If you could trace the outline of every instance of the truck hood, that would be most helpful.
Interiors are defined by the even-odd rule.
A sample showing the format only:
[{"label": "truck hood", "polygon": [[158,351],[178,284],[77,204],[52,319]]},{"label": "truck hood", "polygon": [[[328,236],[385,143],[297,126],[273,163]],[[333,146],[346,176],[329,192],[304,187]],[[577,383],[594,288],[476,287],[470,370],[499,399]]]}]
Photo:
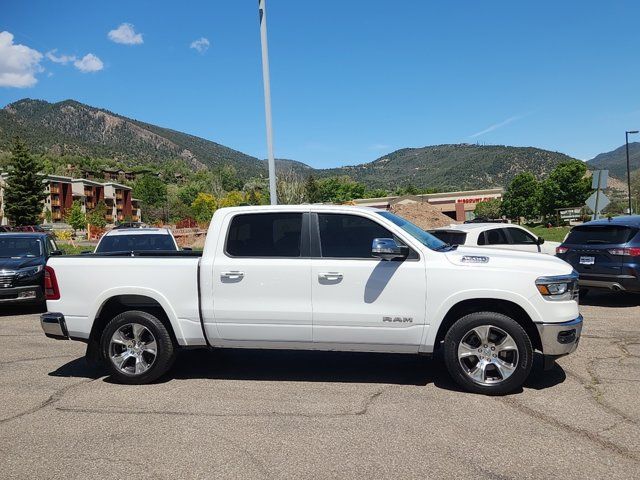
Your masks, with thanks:
[{"label": "truck hood", "polygon": [[490,249],[478,247],[468,247],[460,246],[455,250],[446,253],[446,258],[454,265],[473,268],[503,269],[513,271],[529,272],[538,275],[565,275],[572,273],[573,267],[564,261],[554,256],[542,254],[500,249]]}]

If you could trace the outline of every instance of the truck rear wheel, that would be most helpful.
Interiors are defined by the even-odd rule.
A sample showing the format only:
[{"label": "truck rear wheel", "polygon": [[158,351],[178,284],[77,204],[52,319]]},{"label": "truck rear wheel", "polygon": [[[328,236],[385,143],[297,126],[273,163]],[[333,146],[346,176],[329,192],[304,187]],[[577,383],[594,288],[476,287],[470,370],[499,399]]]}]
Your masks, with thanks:
[{"label": "truck rear wheel", "polygon": [[500,395],[509,393],[521,387],[529,375],[533,361],[533,349],[530,339],[522,326],[508,316],[494,312],[476,312],[467,315],[456,321],[446,334],[444,342],[444,355],[447,368],[454,380],[467,391],[491,395]]},{"label": "truck rear wheel", "polygon": [[168,371],[172,364],[175,356],[174,346],[168,331],[162,322],[154,316],[146,312],[140,311],[128,311],[120,314],[111,320],[105,328],[101,337],[101,350],[112,377],[120,383],[133,384],[144,384],[149,383],[157,379]]}]

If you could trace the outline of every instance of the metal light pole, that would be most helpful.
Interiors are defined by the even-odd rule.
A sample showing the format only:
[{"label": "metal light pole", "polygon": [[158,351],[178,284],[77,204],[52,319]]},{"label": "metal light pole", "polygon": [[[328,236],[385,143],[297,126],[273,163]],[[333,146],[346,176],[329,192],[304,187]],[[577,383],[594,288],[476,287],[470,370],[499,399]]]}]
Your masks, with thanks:
[{"label": "metal light pole", "polygon": [[271,107],[270,84],[267,36],[266,5],[266,0],[258,0],[259,6],[259,14],[262,56],[262,64],[265,104],[266,126],[269,180],[270,200],[272,205],[277,205],[275,163],[273,151],[273,141],[272,122]]},{"label": "metal light pole", "polygon": [[626,143],[626,156],[627,172],[628,194],[628,203],[629,215],[633,214],[632,213],[631,186],[630,173],[629,143],[629,134],[635,134],[639,133],[638,129],[633,131],[625,131]]}]

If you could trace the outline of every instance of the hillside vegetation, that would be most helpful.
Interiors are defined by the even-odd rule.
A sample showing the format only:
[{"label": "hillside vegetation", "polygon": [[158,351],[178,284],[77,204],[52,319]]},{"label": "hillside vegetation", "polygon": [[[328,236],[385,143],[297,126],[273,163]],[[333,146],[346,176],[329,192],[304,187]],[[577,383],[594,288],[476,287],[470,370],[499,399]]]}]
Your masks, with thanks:
[{"label": "hillside vegetation", "polygon": [[[225,166],[233,167],[241,180],[267,177],[267,165],[264,161],[212,141],[143,122],[72,100],[53,103],[40,100],[24,99],[8,105],[0,111],[0,151],[8,151],[11,139],[17,135],[24,139],[32,152],[50,158],[59,158],[56,164],[75,163],[77,158],[84,158],[83,163],[97,163],[107,166],[154,166],[159,169],[185,168],[193,172],[204,169],[216,171]],[[368,163],[329,169],[316,169],[295,160],[277,160],[278,171],[290,171],[303,178],[312,174],[317,178],[347,176],[371,190],[395,191],[400,188],[408,189],[457,190],[505,186],[520,172],[529,171],[539,178],[545,178],[556,165],[573,159],[564,154],[531,147],[517,147],[490,145],[454,144],[399,149]]]},{"label": "hillside vegetation", "polygon": [[[612,151],[600,154],[588,161],[589,166],[595,169],[608,169],[611,175],[620,178],[626,178],[627,173],[626,166],[626,145],[622,146]],[[640,142],[629,143],[630,168],[632,172],[640,169]]]}]

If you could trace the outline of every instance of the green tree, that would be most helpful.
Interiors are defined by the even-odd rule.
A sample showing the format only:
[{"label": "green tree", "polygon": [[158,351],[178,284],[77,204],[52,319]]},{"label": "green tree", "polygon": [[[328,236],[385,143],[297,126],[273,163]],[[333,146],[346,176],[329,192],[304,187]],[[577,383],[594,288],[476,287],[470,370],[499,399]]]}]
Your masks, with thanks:
[{"label": "green tree", "polygon": [[510,219],[530,218],[536,217],[539,213],[540,191],[540,184],[531,172],[522,172],[514,177],[514,178],[507,188],[504,195],[502,203],[502,213]]},{"label": "green tree", "polygon": [[100,200],[97,204],[95,208],[87,215],[87,222],[93,226],[100,228],[104,228],[107,223],[105,219],[107,212],[107,207],[104,201]]},{"label": "green tree", "polygon": [[40,172],[42,166],[39,160],[30,154],[26,145],[21,139],[15,138],[12,145],[12,155],[8,165],[9,176],[5,193],[5,213],[16,226],[37,224],[43,211],[42,201],[45,197],[45,187]]},{"label": "green tree", "polygon": [[305,198],[306,202],[311,203],[316,203],[320,202],[320,193],[319,189],[318,184],[313,175],[309,175],[306,180],[304,186],[305,194]]},{"label": "green tree", "polygon": [[477,203],[475,209],[475,213],[476,217],[490,219],[498,219],[501,215],[502,202],[498,199],[491,199],[493,200],[484,201]]},{"label": "green tree", "polygon": [[191,205],[193,215],[196,220],[203,223],[210,222],[213,215],[217,208],[217,200],[210,194],[200,192]]},{"label": "green tree", "polygon": [[541,186],[540,205],[540,213],[547,216],[555,215],[555,210],[559,208],[578,207],[582,206],[591,192],[591,182],[590,178],[586,176],[587,168],[585,163],[581,161],[576,160],[558,164],[550,174],[548,178],[542,182]]},{"label": "green tree", "polygon": [[87,223],[86,215],[82,210],[82,204],[78,201],[74,201],[70,210],[66,218],[67,223],[71,226],[74,231],[74,235],[77,230],[81,230],[85,228]]},{"label": "green tree", "polygon": [[167,196],[167,186],[159,177],[152,175],[145,175],[134,183],[133,192],[134,197],[139,199],[147,206],[158,207],[166,204]]},{"label": "green tree", "polygon": [[354,199],[363,198],[365,191],[365,186],[350,179],[349,177],[344,176],[342,177],[332,177],[324,179],[318,182],[321,202],[344,203]]}]

